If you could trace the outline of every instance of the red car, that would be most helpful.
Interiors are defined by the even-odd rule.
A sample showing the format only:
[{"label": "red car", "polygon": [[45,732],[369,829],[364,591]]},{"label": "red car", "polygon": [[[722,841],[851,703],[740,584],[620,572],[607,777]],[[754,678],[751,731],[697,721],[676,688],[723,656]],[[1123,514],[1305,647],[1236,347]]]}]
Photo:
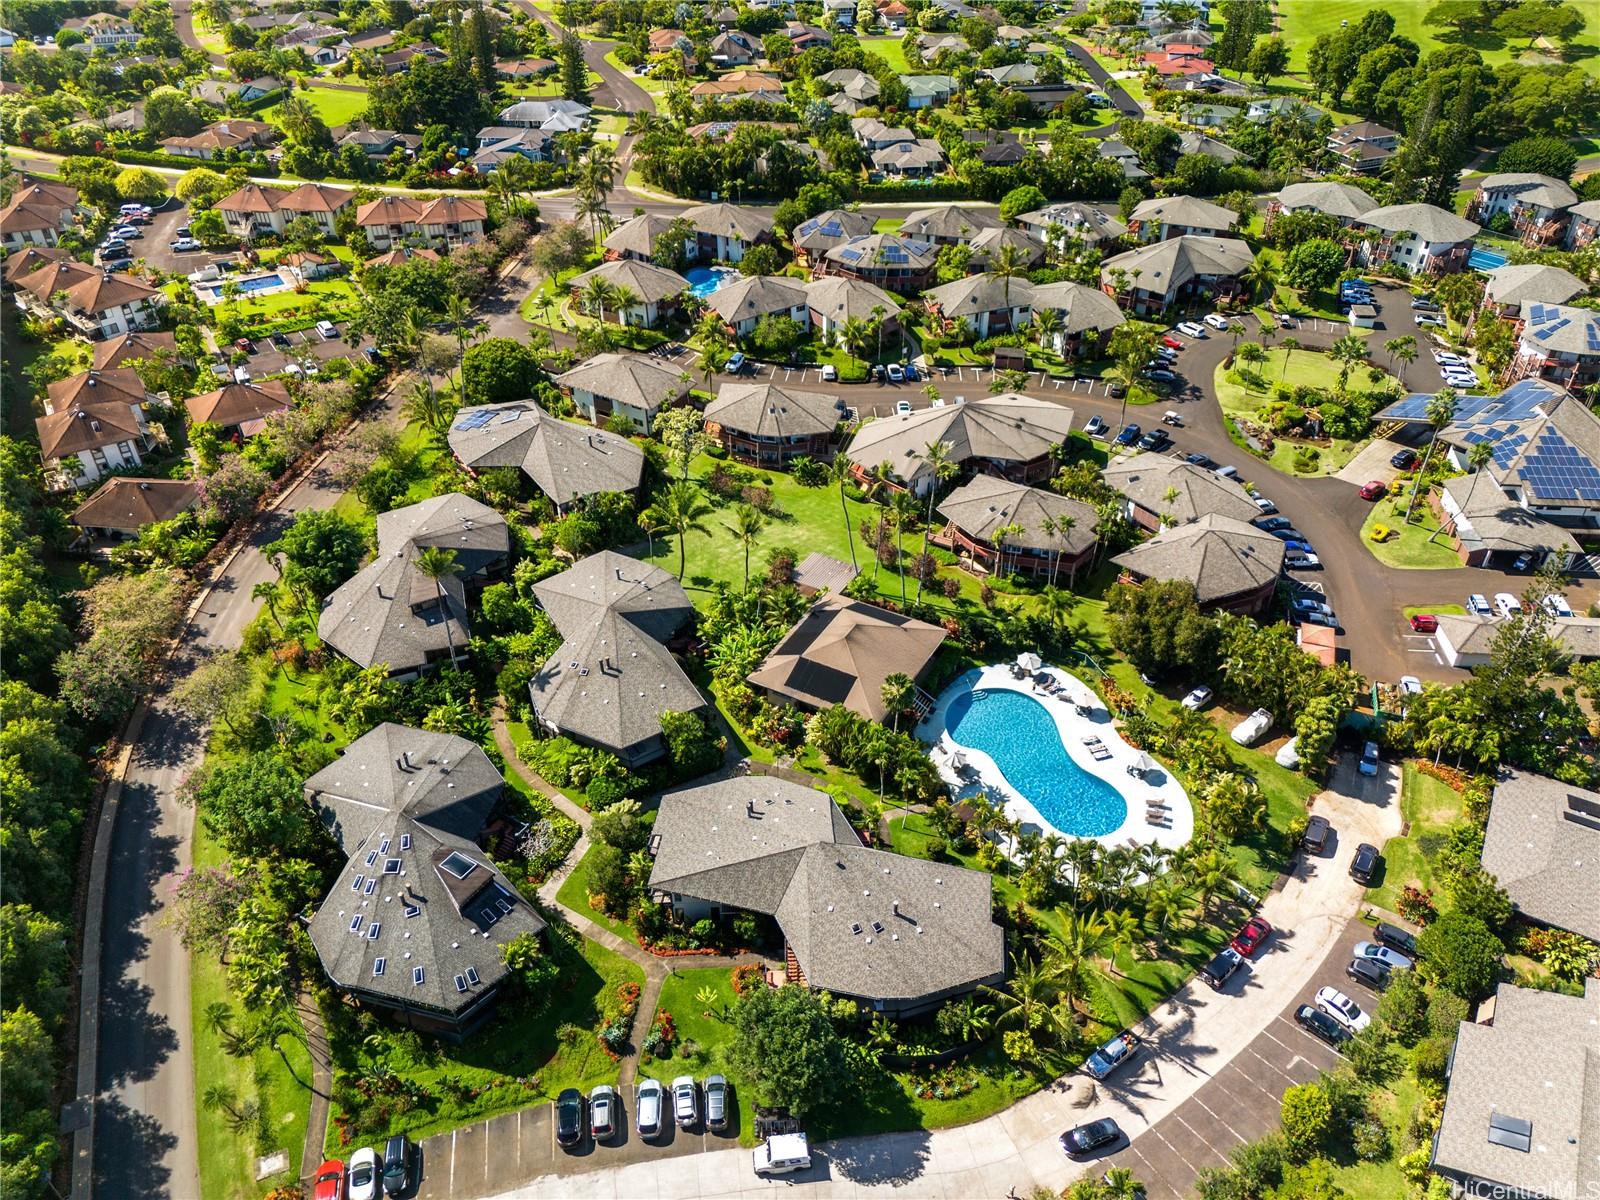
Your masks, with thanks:
[{"label": "red car", "polygon": [[315,1179],[313,1200],[341,1200],[344,1194],[345,1166],[341,1160],[326,1160],[318,1167]]},{"label": "red car", "polygon": [[1260,916],[1253,916],[1230,942],[1232,949],[1245,958],[1250,958],[1266,940],[1273,930],[1271,924]]},{"label": "red car", "polygon": [[1421,613],[1409,617],[1409,624],[1414,631],[1420,633],[1432,633],[1437,630],[1438,622],[1437,616],[1433,614]]},{"label": "red car", "polygon": [[1163,345],[1174,350],[1182,350],[1185,344],[1179,339],[1171,335],[1165,335],[1162,340]]},{"label": "red car", "polygon": [[1384,481],[1374,480],[1365,484],[1360,490],[1360,497],[1364,500],[1373,501],[1381,498],[1388,493],[1388,486]]},{"label": "red car", "polygon": [[243,337],[237,338],[235,344],[236,348],[248,354],[254,353],[254,346],[250,339]]}]

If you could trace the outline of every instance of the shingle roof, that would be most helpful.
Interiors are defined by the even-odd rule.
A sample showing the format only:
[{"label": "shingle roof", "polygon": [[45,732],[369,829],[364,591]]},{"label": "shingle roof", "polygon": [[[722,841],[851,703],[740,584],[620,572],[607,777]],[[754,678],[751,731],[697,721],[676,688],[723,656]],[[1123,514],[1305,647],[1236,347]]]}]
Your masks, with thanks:
[{"label": "shingle roof", "polygon": [[1094,206],[1079,202],[1069,202],[1051,205],[1017,217],[1020,222],[1043,230],[1052,224],[1059,224],[1071,234],[1094,241],[1113,239],[1125,235],[1128,231],[1126,225]]},{"label": "shingle roof", "polygon": [[[1108,465],[1103,472],[1105,481],[1141,508],[1158,515],[1170,516],[1174,523],[1187,523],[1210,513],[1246,522],[1259,518],[1260,511],[1241,486],[1210,471],[1181,460],[1145,454]],[[1170,500],[1166,497],[1170,490],[1178,494]]]},{"label": "shingle roof", "polygon": [[70,252],[60,247],[28,246],[9,255],[4,261],[3,278],[6,283],[17,284],[25,277],[70,258]]},{"label": "shingle roof", "polygon": [[562,388],[583,390],[652,414],[664,404],[686,395],[689,389],[682,368],[668,365],[666,361],[638,354],[622,353],[601,353],[554,378]]},{"label": "shingle roof", "polygon": [[1184,235],[1147,245],[1105,260],[1101,266],[1101,279],[1109,283],[1113,278],[1111,272],[1120,266],[1131,277],[1135,271],[1141,273],[1132,286],[1157,294],[1167,294],[1198,276],[1233,277],[1248,269],[1255,256],[1242,239]]},{"label": "shingle roof", "polygon": [[[436,583],[417,567],[417,549],[409,541],[380,554],[326,598],[318,622],[318,637],[363,668],[383,664],[392,672],[420,669],[453,646],[458,654],[464,651],[470,636],[464,587],[458,576],[445,577]],[[438,593],[442,587],[444,604],[439,604]]]},{"label": "shingle roof", "polygon": [[1185,579],[1193,582],[1200,603],[1218,602],[1257,589],[1275,580],[1281,572],[1285,551],[1283,542],[1246,522],[1208,513],[1191,522],[1166,528],[1147,541],[1112,559],[1138,577],[1162,580]]},{"label": "shingle roof", "polygon": [[[1092,506],[1055,493],[986,475],[978,475],[952,492],[936,510],[976,540],[994,543],[1000,529],[1020,524],[1023,532],[1006,534],[1004,544],[1076,555],[1090,548],[1096,540],[1097,514]],[[1070,517],[1075,525],[1065,534],[1044,532],[1044,521]]]},{"label": "shingle roof", "polygon": [[1186,131],[1179,135],[1179,155],[1196,154],[1203,154],[1217,159],[1226,164],[1232,164],[1246,157],[1242,152],[1208,135],[1194,131]]},{"label": "shingle roof", "polygon": [[334,214],[354,199],[354,191],[328,185],[307,182],[281,196],[279,202],[282,208],[296,212],[318,212]]},{"label": "shingle roof", "polygon": [[38,418],[35,423],[40,444],[41,456],[46,461],[125,441],[137,441],[144,436],[138,417],[138,410],[126,403],[113,402],[75,406]]},{"label": "shingle roof", "polygon": [[625,221],[609,233],[602,243],[605,249],[621,253],[625,252],[648,257],[654,253],[656,238],[671,226],[672,218],[660,214],[644,213]]},{"label": "shingle roof", "polygon": [[915,211],[907,215],[902,222],[899,232],[901,236],[924,240],[947,238],[969,241],[985,229],[1003,229],[1004,223],[993,212],[954,205],[942,205],[937,207]]},{"label": "shingle roof", "polygon": [[1061,333],[1068,336],[1092,330],[1105,332],[1126,322],[1126,316],[1113,299],[1097,289],[1070,280],[1031,286],[1032,308],[1036,312],[1048,309],[1058,312],[1062,318]]},{"label": "shingle roof", "polygon": [[230,383],[214,391],[187,399],[185,403],[192,422],[205,422],[227,427],[262,418],[289,407],[291,400],[286,384],[277,380],[263,380],[246,384]]},{"label": "shingle roof", "polygon": [[1529,303],[1522,308],[1523,325],[1520,336],[1524,348],[1542,352],[1554,352],[1583,357],[1591,360],[1600,359],[1600,312],[1590,309],[1551,304]]},{"label": "shingle roof", "polygon": [[1573,189],[1564,182],[1546,175],[1534,173],[1500,173],[1486,176],[1479,183],[1480,192],[1504,191],[1516,196],[1518,200],[1553,209],[1564,209],[1576,203],[1578,198]]},{"label": "shingle roof", "polygon": [[269,213],[278,211],[287,193],[278,188],[264,188],[251,181],[217,202],[214,207],[224,212]]},{"label": "shingle roof", "polygon": [[405,224],[428,225],[484,221],[488,215],[485,202],[474,198],[451,196],[428,197],[404,195],[386,195],[359,206],[356,211],[356,224],[360,226],[379,224]]},{"label": "shingle roof", "polygon": [[846,269],[860,271],[905,269],[911,271],[927,270],[936,262],[939,248],[932,243],[903,238],[895,234],[875,233],[849,239],[826,250],[824,256],[828,261],[840,264]]},{"label": "shingle roof", "polygon": [[1290,185],[1279,192],[1278,199],[1282,206],[1289,209],[1310,208],[1342,219],[1351,220],[1361,217],[1377,208],[1377,202],[1363,190],[1351,184],[1327,182],[1310,182]]},{"label": "shingle roof", "polygon": [[608,550],[583,560],[567,571],[534,586],[535,594],[565,640],[530,683],[530,696],[542,719],[569,734],[619,752],[660,736],[662,711],[697,711],[706,702],[662,642],[690,619],[694,610],[680,584],[668,572]]},{"label": "shingle roof", "polygon": [[1415,234],[1427,242],[1440,243],[1458,243],[1474,238],[1481,230],[1477,224],[1435,206],[1421,203],[1386,206],[1370,210],[1361,216],[1361,223],[1388,232],[1402,232]]},{"label": "shingle roof", "polygon": [[942,146],[934,139],[918,139],[908,142],[900,142],[872,151],[871,160],[875,167],[896,167],[902,170],[941,166],[945,163],[945,158]]},{"label": "shingle roof", "polygon": [[459,493],[448,493],[377,515],[376,531],[379,557],[404,549],[406,544],[452,550],[464,574],[471,575],[509,554],[510,536],[506,519],[494,509]]},{"label": "shingle roof", "polygon": [[79,311],[96,314],[111,308],[158,296],[157,290],[135,280],[126,273],[109,273],[82,263],[63,260],[40,268],[18,281],[18,286],[44,302],[49,302],[57,292],[65,292],[69,306]]},{"label": "shingle roof", "polygon": [[[0,232],[15,232],[47,229],[60,230],[63,226],[63,213],[71,209],[77,202],[77,194],[74,189],[48,187],[37,183],[19,188],[9,204],[0,213]],[[69,200],[61,193],[72,193]]]},{"label": "shingle roof", "polygon": [[1600,793],[1526,772],[1507,770],[1497,783],[1484,838],[1483,867],[1496,877],[1523,915],[1600,941]]},{"label": "shingle roof", "polygon": [[[1462,516],[1456,532],[1464,543],[1502,552],[1525,552],[1569,551],[1574,554],[1581,553],[1581,546],[1568,530],[1543,519],[1508,498],[1488,470],[1450,478],[1442,489]],[[1463,523],[1470,527],[1470,534],[1459,526]]]},{"label": "shingle roof", "polygon": [[[456,1014],[476,1003],[506,975],[500,947],[521,934],[542,932],[545,923],[475,843],[501,793],[503,781],[484,751],[461,737],[383,723],[352,743],[337,760],[307,780],[304,789],[349,860],[309,925],[324,970],[336,985],[380,994],[409,1005]],[[375,974],[375,963],[384,959],[382,974]]]},{"label": "shingle roof", "polygon": [[[1024,230],[1008,227],[983,230],[970,243],[973,269],[985,269],[995,263],[1003,247],[1009,246],[1021,253],[1021,260],[1030,267],[1039,265],[1045,257],[1045,247],[1042,241]],[[1008,147],[1020,149],[1015,143],[1003,143],[997,148],[1004,149]]]},{"label": "shingle roof", "polygon": [[131,360],[152,358],[160,351],[177,352],[175,334],[171,332],[136,332],[127,333],[95,344],[93,348],[92,369],[103,371],[114,369]]},{"label": "shingle roof", "polygon": [[458,459],[472,471],[492,467],[520,467],[556,504],[564,506],[581,497],[609,491],[630,491],[638,486],[644,463],[644,451],[623,437],[550,417],[531,401],[516,401],[504,404],[460,409],[448,434],[448,443]]},{"label": "shingle roof", "polygon": [[814,253],[839,244],[853,236],[862,236],[871,232],[875,222],[869,214],[835,209],[826,211],[796,225],[792,232],[793,244],[798,248]]},{"label": "shingle roof", "polygon": [[758,276],[745,276],[716,290],[707,300],[709,307],[731,324],[754,319],[770,314],[787,314],[790,309],[806,305],[807,299],[805,288],[799,281],[781,276]]},{"label": "shingle roof", "polygon": [[614,286],[626,286],[643,303],[656,303],[678,296],[689,288],[688,281],[676,272],[659,267],[651,263],[632,260],[613,260],[569,280],[569,289],[580,291],[593,279],[599,278]]},{"label": "shingle roof", "polygon": [[198,499],[198,490],[191,480],[141,479],[120,475],[109,479],[73,512],[72,521],[81,528],[100,528],[136,533],[146,525],[173,519],[194,506]]},{"label": "shingle roof", "polygon": [[966,276],[924,291],[924,299],[936,304],[947,319],[954,319],[959,316],[997,311],[1007,308],[1026,309],[1031,301],[1031,286],[1026,279],[1003,279],[986,273]]},{"label": "shingle roof", "polygon": [[840,323],[849,318],[874,319],[874,309],[881,308],[886,315],[893,316],[901,312],[903,304],[890,293],[870,282],[843,276],[826,276],[807,283],[805,289],[808,306],[812,311],[825,319]]},{"label": "shingle roof", "polygon": [[939,649],[946,633],[939,627],[845,597],[826,596],[810,609],[749,677],[749,682],[811,707],[826,708],[838,703],[871,720],[880,721],[889,716],[881,695],[884,681],[897,672],[916,678]]},{"label": "shingle roof", "polygon": [[[1600,1178],[1600,981],[1590,978],[1582,997],[1501,984],[1496,994],[1492,1025],[1463,1022],[1457,1032],[1446,1101],[1434,1147],[1432,1166],[1465,1182],[1481,1180],[1498,1187],[1484,1189],[1485,1194],[1556,1196],[1580,1196],[1594,1191]],[[1525,1146],[1514,1136],[1490,1141],[1491,1121],[1506,1125],[1506,1119],[1531,1125]]]},{"label": "shingle roof", "polygon": [[1059,404],[1013,393],[1009,393],[942,408],[929,408],[907,415],[881,418],[860,426],[847,451],[853,461],[869,468],[888,461],[898,477],[909,483],[926,469],[922,456],[930,443],[943,441],[950,446],[949,457],[957,463],[980,459],[1002,462],[1027,462],[1047,454],[1051,446],[1064,442],[1070,431],[1074,411]]},{"label": "shingle roof", "polygon": [[115,402],[119,401],[128,404],[142,404],[148,396],[144,385],[134,368],[115,368],[108,370],[91,369],[54,382],[47,385],[46,412],[58,412],[71,407]]},{"label": "shingle roof", "polygon": [[1136,206],[1131,215],[1131,220],[1227,231],[1240,219],[1231,209],[1189,196],[1173,196],[1144,200]]},{"label": "shingle roof", "polygon": [[1547,264],[1527,263],[1503,266],[1488,272],[1485,290],[1490,300],[1502,305],[1520,305],[1534,302],[1556,305],[1563,304],[1587,291],[1585,283],[1565,269]]},{"label": "shingle roof", "polygon": [[722,386],[717,397],[705,407],[705,421],[754,436],[772,438],[830,433],[841,419],[838,398],[833,395],[796,390],[771,384],[731,383]]},{"label": "shingle roof", "polygon": [[864,848],[830,798],[816,790],[768,777],[749,777],[664,795],[654,831],[660,844],[650,887],[775,916],[810,986],[843,995],[890,1001],[911,1001],[999,980],[1004,974],[1004,934],[991,920],[991,884],[988,874]]}]

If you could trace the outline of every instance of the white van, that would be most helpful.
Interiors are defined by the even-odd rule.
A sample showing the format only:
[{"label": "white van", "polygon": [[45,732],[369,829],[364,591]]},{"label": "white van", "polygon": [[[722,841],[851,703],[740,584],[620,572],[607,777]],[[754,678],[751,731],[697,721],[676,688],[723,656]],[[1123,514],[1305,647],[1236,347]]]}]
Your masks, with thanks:
[{"label": "white van", "polygon": [[752,1152],[754,1170],[759,1175],[784,1174],[808,1168],[811,1164],[807,1139],[804,1133],[773,1135]]},{"label": "white van", "polygon": [[339,335],[338,329],[331,321],[323,320],[317,323],[315,327],[317,333],[325,340],[330,340],[337,339]]}]

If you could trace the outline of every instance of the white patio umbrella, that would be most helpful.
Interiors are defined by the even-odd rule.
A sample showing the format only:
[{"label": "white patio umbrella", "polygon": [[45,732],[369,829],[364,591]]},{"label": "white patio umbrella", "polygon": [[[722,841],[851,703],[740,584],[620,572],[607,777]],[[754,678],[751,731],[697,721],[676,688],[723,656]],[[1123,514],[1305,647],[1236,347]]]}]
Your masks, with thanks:
[{"label": "white patio umbrella", "polygon": [[1140,751],[1133,765],[1133,770],[1141,776],[1157,769],[1157,764],[1148,753]]},{"label": "white patio umbrella", "polygon": [[1031,652],[1022,652],[1016,660],[1018,666],[1029,671],[1035,671],[1041,668],[1042,662],[1038,654]]}]

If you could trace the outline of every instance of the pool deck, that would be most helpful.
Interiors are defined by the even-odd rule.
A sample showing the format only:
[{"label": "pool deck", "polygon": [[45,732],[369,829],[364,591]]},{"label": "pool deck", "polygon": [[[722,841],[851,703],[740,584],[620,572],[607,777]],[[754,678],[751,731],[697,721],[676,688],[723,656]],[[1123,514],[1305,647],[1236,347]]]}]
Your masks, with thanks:
[{"label": "pool deck", "polygon": [[[955,741],[946,730],[946,711],[956,697],[974,690],[1010,690],[1033,698],[1052,714],[1066,752],[1076,766],[1110,784],[1127,801],[1128,815],[1118,829],[1090,839],[1109,847],[1130,842],[1176,848],[1190,841],[1194,832],[1193,808],[1182,785],[1160,765],[1143,781],[1127,772],[1142,753],[1128,744],[1115,728],[1111,715],[1094,691],[1062,668],[1048,667],[1041,671],[1065,686],[1066,692],[1048,696],[1029,679],[1014,679],[1010,663],[969,670],[946,688],[916,734],[932,746],[932,759],[958,800],[987,791],[1003,804],[1008,817],[1046,832],[1055,828],[1028,801],[1011,787],[995,760],[985,753]],[[1153,824],[1146,816],[1146,801],[1153,799],[1165,803],[1166,822]],[[975,781],[960,778],[950,755],[956,748],[978,777]],[[1082,739],[1100,737],[1111,758],[1096,762]],[[1077,704],[1088,706],[1086,715],[1078,715]],[[1077,837],[1063,830],[1056,830],[1064,836]]]},{"label": "pool deck", "polygon": [[192,290],[207,306],[215,306],[223,301],[222,286],[228,282],[242,283],[277,276],[278,284],[254,289],[241,289],[240,298],[245,299],[278,294],[295,286],[294,280],[281,269],[275,268],[251,273],[236,278],[232,277],[215,280],[189,282]]}]

